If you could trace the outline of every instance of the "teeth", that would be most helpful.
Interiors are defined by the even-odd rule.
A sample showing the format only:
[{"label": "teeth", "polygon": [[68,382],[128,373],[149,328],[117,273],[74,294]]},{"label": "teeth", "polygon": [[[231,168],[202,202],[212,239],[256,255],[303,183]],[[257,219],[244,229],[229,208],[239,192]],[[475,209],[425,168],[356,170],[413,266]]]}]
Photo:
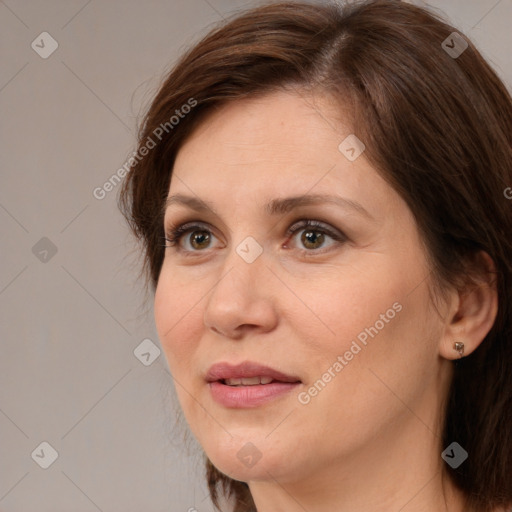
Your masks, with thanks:
[{"label": "teeth", "polygon": [[242,379],[236,378],[233,378],[229,379],[225,379],[225,383],[228,385],[232,386],[236,386],[241,385],[241,383]]},{"label": "teeth", "polygon": [[232,386],[247,386],[265,384],[269,384],[274,379],[267,377],[254,377],[250,378],[232,378],[224,380],[225,384]]}]

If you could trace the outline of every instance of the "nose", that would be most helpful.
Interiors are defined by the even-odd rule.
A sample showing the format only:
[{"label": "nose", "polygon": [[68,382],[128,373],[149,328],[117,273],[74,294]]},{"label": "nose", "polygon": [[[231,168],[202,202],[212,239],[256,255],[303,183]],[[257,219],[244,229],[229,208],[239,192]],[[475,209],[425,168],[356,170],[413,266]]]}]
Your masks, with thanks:
[{"label": "nose", "polygon": [[204,324],[206,328],[220,335],[233,339],[239,339],[249,332],[264,333],[274,329],[278,321],[276,306],[271,284],[272,273],[266,266],[263,254],[251,263],[244,261],[233,249],[232,254],[226,259],[222,274],[207,297],[204,315]]}]

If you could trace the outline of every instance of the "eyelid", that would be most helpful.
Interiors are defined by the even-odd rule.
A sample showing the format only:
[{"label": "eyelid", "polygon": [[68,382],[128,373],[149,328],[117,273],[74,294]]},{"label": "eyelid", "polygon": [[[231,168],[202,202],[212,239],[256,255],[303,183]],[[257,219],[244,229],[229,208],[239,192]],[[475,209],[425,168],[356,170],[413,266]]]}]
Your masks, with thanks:
[{"label": "eyelid", "polygon": [[[349,238],[340,230],[333,227],[330,223],[319,220],[312,217],[302,217],[292,223],[285,233],[287,237],[295,232],[294,231],[300,227],[309,227],[322,229],[332,236],[342,239]],[[198,227],[204,228],[214,233],[215,229],[212,225],[207,222],[198,220],[189,220],[191,221],[179,222],[174,222],[170,221],[165,223],[164,230],[167,233],[171,233],[179,228],[181,232],[189,228]]]},{"label": "eyelid", "polygon": [[[176,207],[169,207],[163,217],[164,230],[170,231],[180,226],[189,225],[199,225],[207,227],[213,231],[216,229],[216,225],[221,230],[229,235],[232,233],[230,228],[226,225],[222,219],[213,214],[211,216],[208,211],[204,216],[202,213],[193,211],[189,209]],[[202,219],[211,219],[212,224],[207,220],[199,220]]]},{"label": "eyelid", "polygon": [[322,221],[310,218],[303,218],[293,223],[288,229],[286,233],[287,236],[291,236],[296,232],[301,229],[309,228],[325,232],[328,235],[336,240],[347,240],[348,238],[343,232],[335,228],[329,224]]},{"label": "eyelid", "polygon": [[165,223],[164,230],[166,234],[171,234],[179,229],[182,233],[183,232],[188,229],[194,228],[195,227],[202,228],[209,231],[214,232],[215,228],[210,224],[208,222],[196,220],[191,220],[182,222],[180,221],[174,222],[170,221]]},{"label": "eyelid", "polygon": [[203,227],[209,230],[213,227],[209,223],[202,221],[191,220],[193,221],[180,222],[174,223],[169,221],[166,225],[166,231],[173,231],[177,229],[184,230],[195,227]]}]

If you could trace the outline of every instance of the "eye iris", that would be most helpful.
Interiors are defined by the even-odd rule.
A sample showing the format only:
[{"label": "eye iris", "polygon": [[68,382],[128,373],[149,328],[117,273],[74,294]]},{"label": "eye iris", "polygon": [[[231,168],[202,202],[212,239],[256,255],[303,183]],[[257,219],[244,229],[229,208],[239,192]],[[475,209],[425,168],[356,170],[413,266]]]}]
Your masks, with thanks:
[{"label": "eye iris", "polygon": [[324,238],[324,234],[317,231],[311,230],[307,230],[309,231],[304,231],[301,237],[301,240],[305,247],[314,249],[322,245]]},{"label": "eye iris", "polygon": [[[210,241],[210,235],[205,231],[194,231],[191,235],[190,242],[192,246],[196,249],[200,249],[208,246]],[[203,244],[205,245],[200,245]]]}]

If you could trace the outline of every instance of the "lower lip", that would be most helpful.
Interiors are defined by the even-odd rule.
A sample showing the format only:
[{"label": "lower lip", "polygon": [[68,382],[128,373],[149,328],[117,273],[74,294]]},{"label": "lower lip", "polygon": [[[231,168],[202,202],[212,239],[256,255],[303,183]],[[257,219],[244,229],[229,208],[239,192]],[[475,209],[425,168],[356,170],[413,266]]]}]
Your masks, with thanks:
[{"label": "lower lip", "polygon": [[242,386],[230,386],[217,381],[209,383],[209,385],[213,399],[220,404],[226,407],[233,408],[248,408],[257,407],[280,397],[288,393],[299,386],[299,382],[294,383],[274,382],[264,385]]}]

